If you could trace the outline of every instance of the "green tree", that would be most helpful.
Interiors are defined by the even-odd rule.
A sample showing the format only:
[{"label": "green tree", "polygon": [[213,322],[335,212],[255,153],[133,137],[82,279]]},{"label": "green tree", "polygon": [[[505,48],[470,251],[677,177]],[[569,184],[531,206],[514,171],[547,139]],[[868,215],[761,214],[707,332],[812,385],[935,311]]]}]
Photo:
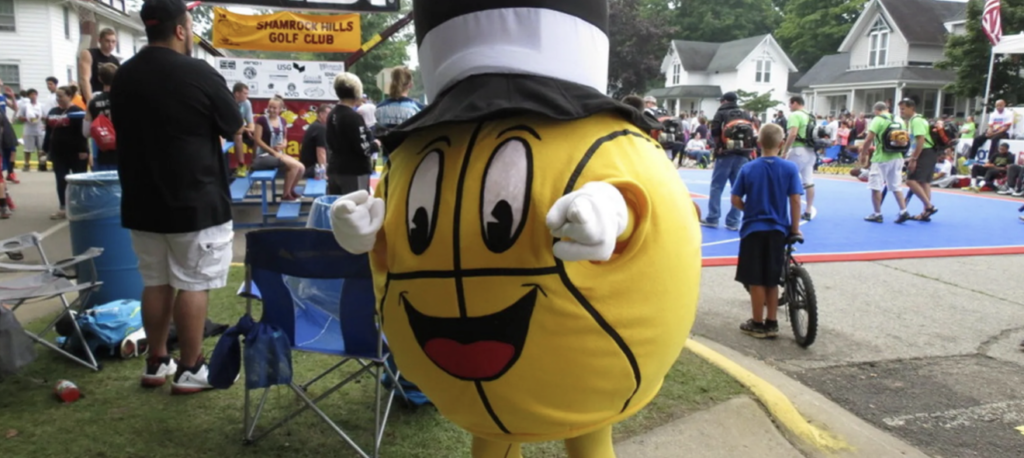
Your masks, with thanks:
[{"label": "green tree", "polygon": [[749,92],[737,89],[736,93],[739,98],[739,106],[744,109],[751,111],[757,114],[765,113],[768,109],[776,107],[783,103],[772,99],[773,89],[763,93]]},{"label": "green tree", "polygon": [[[956,80],[947,89],[961,97],[984,97],[986,81],[991,49],[991,45],[984,33],[980,19],[983,11],[983,0],[970,0],[967,6],[966,33],[948,37],[944,53],[944,60],[937,63],[938,68],[956,71]],[[996,100],[1002,99],[1012,106],[1024,100],[1024,80],[1020,76],[1024,66],[1018,56],[996,55],[991,86],[991,95],[988,106],[993,107]],[[1024,29],[1024,0],[1001,0],[1001,19],[1003,32],[1008,35],[1020,30]]]},{"label": "green tree", "polygon": [[775,37],[797,67],[803,71],[808,70],[824,56],[836,53],[839,47],[863,9],[866,0],[786,0],[785,4],[784,17],[780,26],[775,32]]},{"label": "green tree", "polygon": [[782,21],[782,14],[775,7],[772,0],[669,0],[669,5],[674,13],[673,25],[677,27],[679,35],[673,38],[693,41],[716,42],[724,42],[772,33]]},{"label": "green tree", "polygon": [[668,23],[668,15],[649,14],[648,9],[654,2],[647,0],[612,0],[609,4],[609,85],[608,92],[611,97],[616,98],[631,94],[643,94],[648,88],[651,81],[660,71],[660,66],[669,42],[673,37],[674,30]]}]

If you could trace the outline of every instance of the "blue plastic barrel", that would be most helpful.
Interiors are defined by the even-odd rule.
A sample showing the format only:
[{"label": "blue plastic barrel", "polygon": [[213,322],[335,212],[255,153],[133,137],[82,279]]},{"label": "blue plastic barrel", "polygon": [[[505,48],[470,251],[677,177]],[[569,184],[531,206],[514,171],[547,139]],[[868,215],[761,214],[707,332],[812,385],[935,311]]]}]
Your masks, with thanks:
[{"label": "blue plastic barrel", "polygon": [[122,300],[140,300],[143,288],[142,278],[138,270],[138,260],[134,252],[129,231],[121,226],[121,187],[116,171],[74,174],[67,176],[67,212],[73,255],[79,255],[91,247],[103,248],[103,254],[94,259],[96,270],[82,269],[79,275],[83,282],[97,280],[104,282],[100,289],[89,296],[86,307]]},{"label": "blue plastic barrel", "polygon": [[326,195],[317,198],[313,201],[306,227],[311,228],[331,230],[330,209],[332,205],[339,196],[331,195]]}]

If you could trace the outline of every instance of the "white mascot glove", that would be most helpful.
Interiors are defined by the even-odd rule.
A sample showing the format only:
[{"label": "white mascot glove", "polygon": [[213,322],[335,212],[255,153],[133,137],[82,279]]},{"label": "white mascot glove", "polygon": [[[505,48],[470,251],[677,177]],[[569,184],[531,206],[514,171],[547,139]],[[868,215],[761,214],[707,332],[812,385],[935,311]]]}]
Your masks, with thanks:
[{"label": "white mascot glove", "polygon": [[340,197],[332,204],[330,212],[333,233],[338,244],[347,251],[354,254],[362,254],[371,251],[376,241],[377,234],[382,226],[385,214],[385,207],[383,199],[370,196],[368,192],[361,190]]},{"label": "white mascot glove", "polygon": [[553,248],[554,256],[565,261],[606,261],[611,258],[618,238],[625,230],[628,224],[628,212],[625,200],[617,188],[605,182],[589,182],[580,189],[562,197],[556,201],[546,218],[546,224],[554,237],[572,239],[558,241]]}]

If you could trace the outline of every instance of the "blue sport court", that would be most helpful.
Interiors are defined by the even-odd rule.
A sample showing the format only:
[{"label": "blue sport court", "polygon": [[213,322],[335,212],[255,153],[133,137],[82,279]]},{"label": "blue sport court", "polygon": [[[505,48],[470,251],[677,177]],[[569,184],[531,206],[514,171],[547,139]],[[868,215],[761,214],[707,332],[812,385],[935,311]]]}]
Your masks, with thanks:
[{"label": "blue sport court", "polygon": [[[803,222],[802,229],[806,242],[798,247],[797,258],[804,262],[830,262],[1008,254],[1024,254],[1024,224],[1018,218],[1024,199],[999,196],[992,193],[974,194],[955,190],[933,190],[933,204],[939,209],[930,222],[908,221],[902,225],[894,223],[899,211],[895,198],[889,193],[881,208],[886,221],[882,224],[865,222],[863,218],[872,212],[870,193],[865,183],[848,176],[815,175],[817,217],[812,222]],[[727,184],[722,196],[722,214],[718,229],[702,227],[703,266],[735,266],[739,245],[739,233],[724,229],[725,214],[731,207],[731,190]],[[710,191],[711,170],[682,170],[678,171],[703,214],[707,214],[708,195]],[[922,212],[922,203],[915,197],[907,207],[912,215]]]}]

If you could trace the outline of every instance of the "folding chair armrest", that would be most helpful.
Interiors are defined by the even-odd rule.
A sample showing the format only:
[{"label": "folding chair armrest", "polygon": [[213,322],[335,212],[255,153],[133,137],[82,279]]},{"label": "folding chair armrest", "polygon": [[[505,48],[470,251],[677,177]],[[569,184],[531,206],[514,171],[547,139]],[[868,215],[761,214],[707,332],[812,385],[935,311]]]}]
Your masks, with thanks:
[{"label": "folding chair armrest", "polygon": [[36,264],[22,264],[4,263],[0,262],[0,269],[5,269],[15,271],[41,272],[53,270],[61,270],[92,259],[97,257],[102,254],[103,249],[94,247],[89,249],[82,253],[76,256],[62,260],[50,265]]},{"label": "folding chair armrest", "polygon": [[0,241],[0,253],[15,252],[38,246],[38,242],[42,237],[38,232],[31,232]]}]

